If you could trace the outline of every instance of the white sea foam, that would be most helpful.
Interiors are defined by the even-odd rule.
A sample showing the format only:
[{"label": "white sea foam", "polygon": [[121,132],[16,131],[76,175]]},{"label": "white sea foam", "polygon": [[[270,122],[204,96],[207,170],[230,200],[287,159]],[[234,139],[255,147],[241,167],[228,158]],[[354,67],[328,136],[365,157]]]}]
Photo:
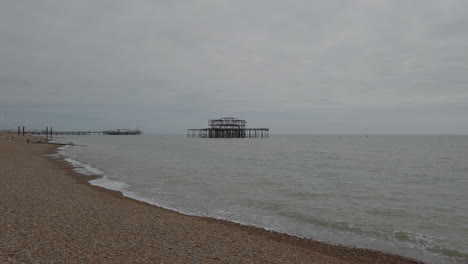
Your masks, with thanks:
[{"label": "white sea foam", "polygon": [[85,164],[81,162],[70,157],[65,159],[74,169],[76,172],[87,175],[93,175],[100,176],[104,174],[102,171],[96,168],[95,168],[88,164]]},{"label": "white sea foam", "polygon": [[64,151],[65,150],[71,146],[67,145],[64,145],[62,146],[57,148],[58,152]]},{"label": "white sea foam", "polygon": [[103,176],[103,177],[92,180],[89,183],[93,185],[105,188],[111,190],[120,191],[124,192],[126,189],[130,187],[130,185],[126,184],[126,183],[113,180],[112,180],[105,176]]},{"label": "white sea foam", "polygon": [[[76,159],[76,157],[68,157],[63,159],[72,166],[74,171],[84,175],[97,176],[101,176],[98,178],[88,182],[92,185],[102,187],[106,189],[123,192],[121,193],[129,197],[134,193],[126,190],[131,186],[123,182],[113,180],[108,177],[103,171],[88,164],[82,162]],[[64,157],[69,156],[64,151],[71,146],[64,146],[57,149],[59,150],[58,154]]]}]

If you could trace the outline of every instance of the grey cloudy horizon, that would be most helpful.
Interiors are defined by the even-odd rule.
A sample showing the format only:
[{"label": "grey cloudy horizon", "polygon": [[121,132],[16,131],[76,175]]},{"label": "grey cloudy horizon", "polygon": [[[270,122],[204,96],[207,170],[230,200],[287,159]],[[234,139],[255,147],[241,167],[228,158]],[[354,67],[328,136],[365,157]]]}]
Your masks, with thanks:
[{"label": "grey cloudy horizon", "polygon": [[322,1],[302,0],[287,1],[271,0],[199,0],[195,1],[143,0],[135,1],[113,0],[51,1],[2,0],[0,4],[0,129],[23,125],[36,128],[51,125],[58,129],[103,129],[140,127],[146,133],[184,134],[187,128],[205,127],[208,119],[232,115],[247,120],[252,127],[270,127],[273,134],[468,134],[468,5],[468,1],[454,0],[441,1],[339,0]]}]

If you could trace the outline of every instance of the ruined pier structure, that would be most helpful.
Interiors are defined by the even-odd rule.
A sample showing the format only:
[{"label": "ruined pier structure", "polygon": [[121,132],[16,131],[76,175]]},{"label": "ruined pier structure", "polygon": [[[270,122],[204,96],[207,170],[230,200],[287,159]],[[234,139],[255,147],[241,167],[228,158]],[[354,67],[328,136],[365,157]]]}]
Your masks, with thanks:
[{"label": "ruined pier structure", "polygon": [[269,138],[269,128],[246,128],[246,121],[232,117],[225,117],[220,119],[209,120],[208,124],[209,128],[195,129],[187,129],[187,137],[200,138]]}]

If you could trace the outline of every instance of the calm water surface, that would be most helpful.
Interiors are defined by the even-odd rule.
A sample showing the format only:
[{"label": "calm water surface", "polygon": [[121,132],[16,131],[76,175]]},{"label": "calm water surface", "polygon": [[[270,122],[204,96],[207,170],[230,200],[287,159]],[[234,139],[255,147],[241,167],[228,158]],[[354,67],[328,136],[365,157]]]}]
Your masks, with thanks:
[{"label": "calm water surface", "polygon": [[377,249],[419,259],[431,263],[468,263],[468,136],[273,136],[268,139],[190,139],[183,136],[78,136],[59,139],[89,146],[66,147],[60,151],[80,172],[104,176],[91,183],[108,188],[118,190],[131,197],[188,214],[219,218],[309,238],[340,244]]}]

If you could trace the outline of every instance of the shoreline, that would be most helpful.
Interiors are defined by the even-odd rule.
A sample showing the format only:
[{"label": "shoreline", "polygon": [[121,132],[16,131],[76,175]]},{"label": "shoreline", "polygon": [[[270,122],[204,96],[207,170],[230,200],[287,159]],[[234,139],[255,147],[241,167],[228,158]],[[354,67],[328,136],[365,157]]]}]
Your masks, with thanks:
[{"label": "shoreline", "polygon": [[[90,184],[89,181],[99,178],[99,176],[84,175],[74,171],[72,166],[64,160],[43,155],[57,154],[58,145],[31,145],[37,150],[33,153],[26,153],[25,149],[32,146],[17,142],[7,142],[8,145],[16,145],[12,149],[27,159],[33,159],[42,166],[50,165],[47,174],[57,174],[52,178],[63,182],[58,186],[46,184],[49,188],[66,187],[69,191],[78,189],[77,196],[72,199],[67,199],[67,192],[63,193],[55,190],[60,198],[66,199],[65,203],[82,203],[81,209],[87,213],[83,214],[75,208],[66,208],[69,213],[65,218],[79,224],[63,229],[67,231],[74,230],[86,233],[83,241],[74,236],[65,238],[58,234],[45,243],[50,244],[58,241],[74,246],[83,246],[80,242],[101,241],[114,241],[119,238],[128,241],[117,252],[114,244],[107,244],[98,250],[88,249],[89,255],[85,261],[105,263],[125,263],[130,260],[142,263],[154,262],[185,263],[341,263],[424,263],[420,261],[375,250],[346,247],[280,233],[259,228],[213,218],[187,215],[124,196],[121,192],[107,189]],[[114,226],[119,226],[124,234],[114,235],[113,232],[94,236],[88,233],[87,229],[96,230],[96,225],[81,230],[82,221],[89,221],[96,224],[102,221]],[[24,260],[15,254],[8,253],[5,257],[3,249],[0,253],[0,260]],[[58,211],[53,212],[55,216],[64,216],[61,210],[61,199],[51,204],[57,206]],[[136,255],[129,252],[128,245],[134,245],[127,240],[135,241],[136,248],[131,249],[141,253]],[[70,263],[84,261],[72,256],[63,260]],[[117,220],[130,221],[133,225],[121,225]],[[39,260],[36,254],[30,254],[31,258],[25,260]],[[112,252],[110,256],[100,253],[102,249]],[[102,210],[110,212],[110,215],[101,214]],[[41,256],[51,254],[39,251]],[[15,164],[10,166],[15,174]],[[8,227],[14,224],[6,222]],[[38,174],[37,170],[30,175]],[[115,218],[116,214],[123,218]],[[22,251],[19,247],[14,251]],[[98,218],[88,219],[93,216]],[[50,207],[46,203],[45,208]]]}]

